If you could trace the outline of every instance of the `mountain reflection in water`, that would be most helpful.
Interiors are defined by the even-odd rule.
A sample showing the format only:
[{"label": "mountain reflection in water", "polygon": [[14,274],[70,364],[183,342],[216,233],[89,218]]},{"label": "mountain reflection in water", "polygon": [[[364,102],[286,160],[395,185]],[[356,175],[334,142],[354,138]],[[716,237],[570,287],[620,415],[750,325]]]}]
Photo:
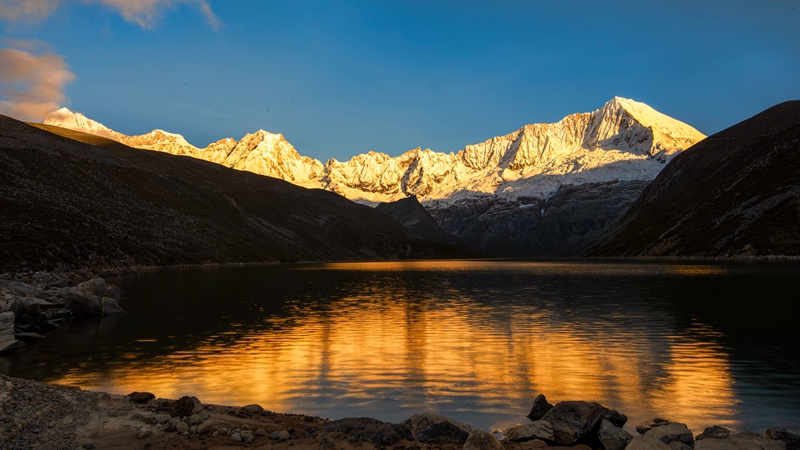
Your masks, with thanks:
[{"label": "mountain reflection in water", "polygon": [[[257,402],[269,410],[335,417],[369,416],[396,423],[417,412],[438,412],[485,429],[503,428],[524,421],[534,395],[544,392],[551,402],[576,399],[596,401],[629,415],[631,426],[658,416],[686,422],[696,433],[711,425],[752,430],[774,425],[796,425],[800,410],[800,376],[797,352],[781,336],[768,334],[776,328],[761,310],[768,304],[790,304],[779,292],[800,272],[798,264],[708,264],[620,262],[445,262],[346,263],[179,270],[143,273],[116,280],[129,295],[124,305],[130,313],[113,323],[73,323],[9,362],[10,374],[120,393],[145,390],[170,398],[196,394],[203,402],[242,405]],[[786,321],[798,318],[796,306],[788,306]]]}]

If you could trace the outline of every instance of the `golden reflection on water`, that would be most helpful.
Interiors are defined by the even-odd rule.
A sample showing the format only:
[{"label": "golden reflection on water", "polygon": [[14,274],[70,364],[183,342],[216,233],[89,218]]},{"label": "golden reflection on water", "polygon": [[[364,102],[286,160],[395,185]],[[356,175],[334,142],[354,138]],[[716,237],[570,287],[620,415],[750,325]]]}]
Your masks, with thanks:
[{"label": "golden reflection on water", "polygon": [[[410,302],[401,285],[389,293],[376,291],[338,299],[322,312],[307,308],[301,303],[291,305],[297,310],[288,317],[269,316],[259,329],[232,326],[232,330],[199,340],[195,348],[175,350],[167,355],[143,359],[134,347],[124,356],[129,360],[101,373],[87,373],[74,370],[56,382],[121,393],[147,389],[160,397],[173,398],[202,392],[202,402],[240,405],[257,402],[269,410],[318,414],[314,399],[336,395],[344,405],[340,417],[355,415],[346,407],[355,407],[399,421],[412,413],[453,408],[471,402],[502,417],[490,426],[505,427],[523,419],[534,395],[544,392],[550,401],[575,400],[597,401],[629,415],[631,426],[658,415],[687,423],[696,433],[713,424],[737,429],[731,369],[724,350],[713,344],[713,330],[695,323],[693,332],[665,339],[643,329],[621,329],[613,320],[590,326],[576,324],[548,310],[518,307],[498,316],[492,307],[464,298],[459,302]],[[336,265],[336,270],[414,270],[415,262],[371,265]],[[394,408],[402,409],[403,417],[391,417],[391,412],[381,411],[375,399],[383,396],[397,398]],[[508,404],[509,399],[520,399],[516,404]],[[147,338],[135,342],[146,346]],[[708,270],[692,266],[688,270]]]}]

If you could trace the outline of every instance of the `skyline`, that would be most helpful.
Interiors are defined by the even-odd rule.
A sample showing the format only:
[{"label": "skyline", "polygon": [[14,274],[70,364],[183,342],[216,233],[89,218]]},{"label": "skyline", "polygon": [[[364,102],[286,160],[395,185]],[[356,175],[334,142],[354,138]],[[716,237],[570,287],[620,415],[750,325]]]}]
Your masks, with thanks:
[{"label": "skyline", "polygon": [[[484,2],[333,2],[161,0],[121,1],[0,0],[0,19],[4,34],[0,51],[0,113],[38,122],[45,116],[33,106],[58,103],[127,135],[143,134],[155,128],[181,134],[197,148],[226,137],[239,138],[260,129],[283,134],[302,154],[324,161],[329,158],[344,160],[372,149],[395,156],[417,146],[447,153],[518,129],[527,123],[553,123],[570,114],[596,110],[615,95],[634,99],[710,135],[783,101],[800,98],[800,32],[797,2],[777,1],[762,5],[745,2],[672,2],[660,5],[619,2],[554,5],[528,1]],[[30,112],[42,117],[17,117]]]}]

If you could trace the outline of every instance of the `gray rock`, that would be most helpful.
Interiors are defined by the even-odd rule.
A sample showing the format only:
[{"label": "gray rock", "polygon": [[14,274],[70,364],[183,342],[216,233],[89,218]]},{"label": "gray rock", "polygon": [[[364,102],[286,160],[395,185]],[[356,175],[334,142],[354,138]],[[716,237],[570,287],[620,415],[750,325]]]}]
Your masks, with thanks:
[{"label": "gray rock", "polygon": [[255,431],[256,436],[262,436],[262,437],[267,435],[267,431],[262,428],[260,428]]},{"label": "gray rock", "polygon": [[553,408],[553,405],[548,402],[543,394],[538,394],[535,398],[533,402],[531,410],[527,416],[530,420],[535,421],[540,420],[549,410]]},{"label": "gray rock", "polygon": [[669,446],[661,441],[653,437],[648,437],[644,434],[639,434],[633,438],[625,448],[625,450],[671,450]]},{"label": "gray rock", "polygon": [[175,429],[178,434],[182,434],[189,431],[189,425],[184,422],[179,422],[178,424],[177,422]]},{"label": "gray rock", "polygon": [[290,435],[288,431],[284,430],[281,430],[281,431],[277,433],[277,439],[281,441],[284,441],[290,439]]},{"label": "gray rock", "polygon": [[602,419],[597,434],[598,439],[605,450],[623,450],[634,437],[621,428],[616,426],[606,419]]},{"label": "gray rock", "polygon": [[704,439],[725,439],[730,437],[730,431],[725,428],[718,426],[714,426],[705,428],[704,432],[696,436],[696,441]]},{"label": "gray rock", "polygon": [[470,426],[441,415],[435,414],[416,414],[401,423],[400,426],[405,428],[410,432],[412,439],[419,442],[464,444],[472,431]]},{"label": "gray rock", "polygon": [[232,441],[236,442],[240,442],[243,440],[239,432],[231,434],[230,439]]},{"label": "gray rock", "polygon": [[154,399],[155,399],[155,395],[149,392],[140,392],[136,391],[131,393],[127,395],[130,402],[139,404],[146,403]]},{"label": "gray rock", "polygon": [[650,423],[637,425],[635,428],[639,434],[644,434],[648,431],[654,428],[659,426],[663,426],[671,423],[669,420],[661,418],[654,418]]},{"label": "gray rock", "polygon": [[381,446],[389,446],[404,438],[411,438],[410,433],[402,426],[384,422],[370,418],[345,418],[324,423],[318,426],[309,432],[310,435],[319,438],[323,438],[327,435],[343,435],[350,441],[358,442],[369,441]]},{"label": "gray rock", "polygon": [[152,429],[148,427],[144,428],[141,428],[137,434],[137,439],[142,439],[152,434]]},{"label": "gray rock", "polygon": [[559,445],[566,446],[573,446],[583,439],[588,438],[590,433],[597,428],[604,415],[608,414],[610,410],[595,402],[571,401],[564,401],[555,405],[542,419],[548,422],[552,425],[554,434],[554,442]]},{"label": "gray rock", "polygon": [[523,442],[538,439],[551,442],[554,442],[554,433],[552,425],[548,422],[544,420],[538,420],[536,421],[522,426],[514,427],[506,431],[505,434],[504,439],[511,442]]},{"label": "gray rock", "polygon": [[[167,422],[167,429],[170,431],[174,431],[176,428],[178,423],[181,423],[181,418],[179,417],[171,417]],[[164,414],[168,417],[170,415]]]},{"label": "gray rock", "polygon": [[171,421],[171,416],[167,414],[156,414],[154,417],[154,422],[157,424],[165,424]]},{"label": "gray rock", "polygon": [[611,410],[606,414],[604,415],[604,419],[608,420],[612,424],[616,427],[623,428],[626,423],[628,419],[627,416],[615,410]]},{"label": "gray rock", "polygon": [[98,277],[81,283],[77,284],[76,290],[85,293],[91,294],[97,296],[101,296],[106,295],[106,284],[103,278]]},{"label": "gray rock", "polygon": [[242,440],[246,443],[251,443],[255,438],[253,434],[249,431],[242,431],[241,434]]},{"label": "gray rock", "polygon": [[202,416],[199,414],[192,414],[189,420],[191,425],[197,425],[202,423],[203,421]]},{"label": "gray rock", "polygon": [[67,298],[69,303],[70,308],[74,317],[101,317],[103,313],[103,308],[100,302],[100,298],[94,295],[74,291],[70,291]]},{"label": "gray rock", "polygon": [[196,430],[198,434],[204,434],[213,431],[217,428],[217,424],[213,421],[205,421],[197,426],[197,430]]},{"label": "gray rock", "polygon": [[800,450],[800,429],[794,428],[782,428],[774,427],[768,429],[765,434],[765,437],[769,439],[783,441],[786,445],[786,450]]},{"label": "gray rock", "polygon": [[668,444],[668,447],[672,450],[692,450],[692,447],[689,446],[679,441],[673,441]]},{"label": "gray rock", "polygon": [[645,433],[645,436],[651,437],[659,440],[665,444],[669,444],[672,442],[680,442],[690,447],[694,448],[694,439],[692,433],[685,424],[679,423],[669,423],[669,424],[653,428]]},{"label": "gray rock", "polygon": [[101,298],[100,302],[103,309],[103,313],[105,316],[109,316],[125,314],[125,310],[120,306],[117,300],[111,297],[106,296]]},{"label": "gray rock", "polygon": [[35,288],[28,284],[16,281],[12,281],[6,286],[9,290],[13,291],[18,294],[23,295],[32,295],[37,292]]},{"label": "gray rock", "polygon": [[18,351],[26,345],[23,342],[18,340],[8,340],[10,341],[0,342],[0,355],[5,354],[9,354]]},{"label": "gray rock", "polygon": [[786,444],[782,441],[769,439],[754,433],[739,433],[732,435],[726,439],[705,439],[697,441],[694,448],[696,450],[786,450]]},{"label": "gray rock", "polygon": [[189,417],[193,414],[201,413],[202,409],[202,404],[195,396],[185,396],[169,404],[169,410],[172,416]]},{"label": "gray rock", "polygon": [[262,413],[264,410],[264,408],[257,404],[248,404],[250,405],[243,406],[242,409],[249,412],[254,413]]},{"label": "gray rock", "polygon": [[503,450],[503,445],[491,434],[477,428],[470,433],[463,447],[464,450]]},{"label": "gray rock", "polygon": [[13,311],[8,311],[0,313],[0,334],[13,334],[14,330],[14,325],[16,318],[16,316]]}]

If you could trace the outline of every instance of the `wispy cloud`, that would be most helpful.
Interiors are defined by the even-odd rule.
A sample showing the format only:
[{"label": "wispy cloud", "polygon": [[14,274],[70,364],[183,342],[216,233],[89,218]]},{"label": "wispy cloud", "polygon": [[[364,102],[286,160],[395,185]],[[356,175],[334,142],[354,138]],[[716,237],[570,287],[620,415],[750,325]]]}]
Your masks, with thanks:
[{"label": "wispy cloud", "polygon": [[[174,9],[183,5],[193,6],[204,16],[208,25],[217,30],[223,25],[215,14],[207,0],[81,0],[80,3],[89,4],[101,4],[119,13],[127,21],[146,29],[154,28],[167,9]],[[77,0],[0,0],[0,19],[10,23],[38,23],[45,19],[63,3],[68,2],[77,3]]]},{"label": "wispy cloud", "polygon": [[40,121],[49,113],[61,107],[65,98],[64,87],[75,78],[62,58],[47,49],[36,51],[43,47],[39,41],[19,41],[5,40],[6,45],[13,45],[18,48],[0,48],[0,113],[23,120]]},{"label": "wispy cloud", "polygon": [[59,6],[60,0],[0,0],[0,19],[14,23],[37,23],[49,16]]}]

